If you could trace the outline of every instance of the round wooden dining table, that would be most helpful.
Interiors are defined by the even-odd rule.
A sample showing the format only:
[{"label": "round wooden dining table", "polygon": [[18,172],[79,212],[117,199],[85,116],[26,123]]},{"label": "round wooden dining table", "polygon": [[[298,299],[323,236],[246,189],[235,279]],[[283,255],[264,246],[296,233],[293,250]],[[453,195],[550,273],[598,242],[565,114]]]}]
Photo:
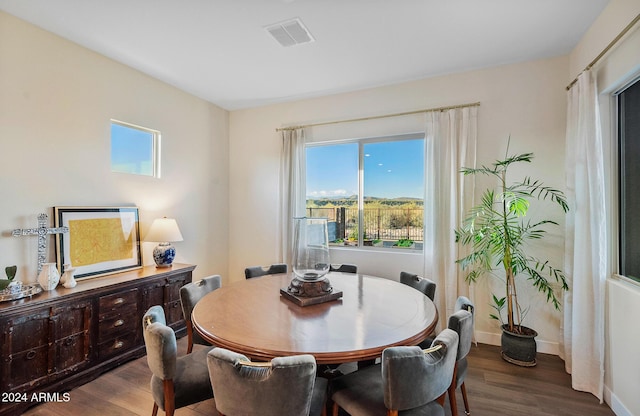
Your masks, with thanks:
[{"label": "round wooden dining table", "polygon": [[196,305],[192,313],[192,320],[195,330],[212,345],[229,349],[244,354],[253,360],[268,361],[275,357],[302,354],[312,354],[318,364],[334,364],[379,358],[384,349],[391,346],[416,345],[425,339],[435,328],[438,315],[434,303],[420,291],[392,280],[359,274],[330,272],[328,276],[334,291],[343,291],[342,298],[323,303],[300,306],[280,294],[280,289],[287,288],[293,276],[289,274],[268,275],[244,280],[220,288],[204,296]]}]

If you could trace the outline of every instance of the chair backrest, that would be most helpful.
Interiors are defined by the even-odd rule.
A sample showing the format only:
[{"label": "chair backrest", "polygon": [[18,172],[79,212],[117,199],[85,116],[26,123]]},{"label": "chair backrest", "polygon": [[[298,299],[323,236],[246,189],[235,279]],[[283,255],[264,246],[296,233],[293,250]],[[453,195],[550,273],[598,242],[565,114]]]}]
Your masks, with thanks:
[{"label": "chair backrest", "polygon": [[448,326],[451,329],[457,332],[459,336],[459,344],[457,358],[458,361],[465,358],[470,351],[473,338],[474,326],[474,305],[466,296],[459,296],[456,301],[453,314],[449,317]]},{"label": "chair backrest", "polygon": [[287,264],[277,263],[279,264],[273,264],[266,268],[261,266],[257,266],[249,267],[245,269],[245,278],[247,279],[266,275],[275,274],[287,273]]},{"label": "chair backrest", "polygon": [[314,357],[310,355],[302,355],[273,358],[270,363],[251,363],[246,356],[221,348],[214,348],[208,353],[207,361],[212,387],[215,392],[216,409],[225,416],[246,416],[257,415],[266,416],[297,415],[309,415],[316,374],[316,365]]},{"label": "chair backrest", "polygon": [[466,310],[472,314],[473,316],[474,312],[474,308],[475,309],[474,305],[467,297],[463,296],[459,296],[456,301],[454,308],[454,312],[457,311],[462,310]]},{"label": "chair backrest", "polygon": [[460,360],[466,357],[471,348],[473,333],[473,316],[470,311],[464,310],[459,310],[451,315],[448,322],[448,328],[455,331],[459,337],[457,356],[456,360]]},{"label": "chair backrest", "polygon": [[330,264],[330,271],[349,273],[357,274],[357,265],[353,264]]},{"label": "chair backrest", "polygon": [[151,323],[158,322],[166,326],[166,319],[163,307],[159,305],[156,305],[151,307],[147,310],[143,316],[143,329],[146,329],[146,326]]},{"label": "chair backrest", "polygon": [[187,322],[191,322],[191,314],[197,302],[205,295],[221,287],[221,275],[214,275],[212,276],[206,277],[201,280],[184,285],[180,289],[180,297],[184,318]]},{"label": "chair backrest", "polygon": [[170,380],[174,378],[176,373],[177,345],[174,330],[167,326],[164,320],[164,311],[160,317],[159,311],[163,308],[159,306],[154,306],[147,311],[143,317],[143,333],[147,355],[147,360],[149,368],[155,376],[163,380]]},{"label": "chair backrest", "polygon": [[433,301],[435,297],[436,283],[427,278],[420,277],[416,274],[406,272],[402,271],[400,274],[400,282],[404,284],[412,287],[422,292]]},{"label": "chair backrest", "polygon": [[445,329],[433,340],[432,347],[441,346],[437,349],[432,348],[424,350],[416,346],[407,346],[391,347],[384,350],[382,357],[382,375],[385,405],[388,409],[399,410],[413,409],[427,404],[435,400],[444,394],[450,386],[453,375],[458,345],[458,336],[456,332],[450,329]]}]

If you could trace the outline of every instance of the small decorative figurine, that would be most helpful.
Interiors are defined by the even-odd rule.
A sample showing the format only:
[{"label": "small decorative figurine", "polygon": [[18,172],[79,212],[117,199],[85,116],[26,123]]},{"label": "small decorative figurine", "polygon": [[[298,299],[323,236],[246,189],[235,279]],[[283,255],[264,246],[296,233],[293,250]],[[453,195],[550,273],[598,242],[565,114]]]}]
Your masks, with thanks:
[{"label": "small decorative figurine", "polygon": [[72,288],[76,286],[77,282],[74,277],[75,272],[75,268],[70,266],[72,265],[70,264],[65,264],[64,267],[64,272],[60,280],[60,283],[66,288]]}]

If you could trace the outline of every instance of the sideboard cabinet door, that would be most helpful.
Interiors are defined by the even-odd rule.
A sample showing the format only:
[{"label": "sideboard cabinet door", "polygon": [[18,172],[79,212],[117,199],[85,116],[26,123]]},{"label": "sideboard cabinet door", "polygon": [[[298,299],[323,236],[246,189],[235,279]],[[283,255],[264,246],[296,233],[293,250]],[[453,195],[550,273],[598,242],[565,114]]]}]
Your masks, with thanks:
[{"label": "sideboard cabinet door", "polygon": [[20,316],[11,318],[2,322],[2,382],[0,386],[0,391],[6,392],[13,391],[18,391],[28,387],[38,386],[47,382],[49,373],[50,314],[50,308],[44,308],[32,312],[26,316]]},{"label": "sideboard cabinet door", "polygon": [[70,303],[52,307],[51,317],[53,334],[50,362],[52,363],[50,372],[52,380],[77,371],[89,365],[90,361],[90,352],[92,305],[90,299],[76,303]]},{"label": "sideboard cabinet door", "polygon": [[187,276],[183,275],[169,278],[165,287],[164,307],[167,321],[167,325],[171,326],[175,330],[185,325],[182,310],[180,296],[180,288],[188,283]]}]

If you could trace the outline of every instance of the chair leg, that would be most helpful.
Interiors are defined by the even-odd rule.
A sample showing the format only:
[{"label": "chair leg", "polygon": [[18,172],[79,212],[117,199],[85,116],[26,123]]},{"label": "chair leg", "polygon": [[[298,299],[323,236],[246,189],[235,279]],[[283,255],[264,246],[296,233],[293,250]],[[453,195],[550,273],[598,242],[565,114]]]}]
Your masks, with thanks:
[{"label": "chair leg", "polygon": [[463,381],[461,385],[461,390],[463,398],[465,409],[465,413],[466,415],[470,415],[470,413],[467,395],[466,388],[464,381]]},{"label": "chair leg", "polygon": [[387,409],[387,416],[398,416],[398,410],[395,410]]},{"label": "chair leg", "polygon": [[333,406],[332,416],[338,416],[339,412],[339,405],[335,402],[334,401]]},{"label": "chair leg", "polygon": [[455,384],[451,384],[447,391],[447,393],[449,397],[449,402],[452,416],[458,416],[457,402],[456,397],[456,393]]},{"label": "chair leg", "polygon": [[175,409],[175,396],[173,382],[172,380],[163,380],[164,391],[165,411],[165,416],[173,416]]},{"label": "chair leg", "polygon": [[157,403],[154,402],[152,413],[152,416],[157,416],[158,411],[158,407]]},{"label": "chair leg", "polygon": [[457,402],[456,397],[457,367],[457,363],[456,363],[453,374],[452,381],[447,391],[449,398],[450,407],[452,416],[458,416]]},{"label": "chair leg", "polygon": [[187,350],[187,354],[191,353],[193,349],[193,328],[191,322],[187,322],[186,328],[187,330],[188,345]]}]

